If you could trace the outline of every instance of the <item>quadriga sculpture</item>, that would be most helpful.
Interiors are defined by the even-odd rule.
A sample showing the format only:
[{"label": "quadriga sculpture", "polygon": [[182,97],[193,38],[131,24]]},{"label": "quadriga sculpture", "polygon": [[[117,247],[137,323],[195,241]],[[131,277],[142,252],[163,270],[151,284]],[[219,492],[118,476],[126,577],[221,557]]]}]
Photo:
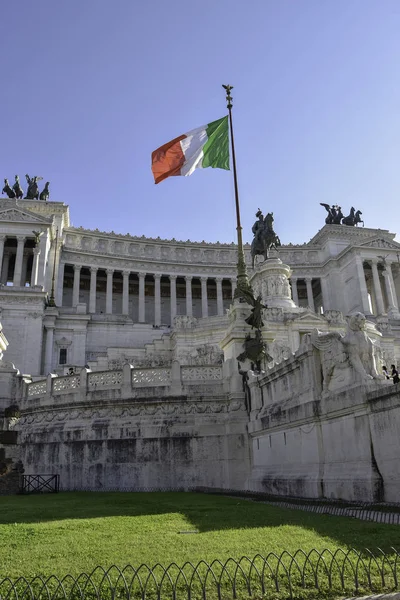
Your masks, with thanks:
[{"label": "quadriga sculpture", "polygon": [[366,319],[364,314],[358,312],[348,316],[347,331],[344,336],[337,332],[322,333],[315,329],[310,335],[311,344],[320,351],[323,377],[323,391],[333,391],[358,382],[364,382],[372,380],[383,380],[382,376],[377,373],[376,360],[380,350],[369,337],[365,331]]}]

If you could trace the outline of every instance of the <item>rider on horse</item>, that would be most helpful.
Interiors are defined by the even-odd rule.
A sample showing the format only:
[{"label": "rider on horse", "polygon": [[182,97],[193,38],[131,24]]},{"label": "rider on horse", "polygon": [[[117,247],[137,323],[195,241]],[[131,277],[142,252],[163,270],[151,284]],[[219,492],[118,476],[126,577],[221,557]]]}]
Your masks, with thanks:
[{"label": "rider on horse", "polygon": [[254,260],[256,255],[263,255],[265,261],[268,257],[268,251],[273,247],[281,246],[280,241],[273,228],[273,221],[274,223],[273,213],[268,213],[264,219],[263,212],[259,209],[255,216],[259,219],[253,225],[252,230],[254,237],[251,247],[252,264],[254,268]]}]

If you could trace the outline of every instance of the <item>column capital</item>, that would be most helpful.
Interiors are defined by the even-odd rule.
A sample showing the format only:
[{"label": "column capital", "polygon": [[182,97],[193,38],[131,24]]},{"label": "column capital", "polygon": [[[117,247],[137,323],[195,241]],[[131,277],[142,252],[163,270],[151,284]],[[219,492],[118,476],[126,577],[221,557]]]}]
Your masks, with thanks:
[{"label": "column capital", "polygon": [[209,278],[208,276],[201,276],[200,278],[202,283],[207,282]]},{"label": "column capital", "polygon": [[89,266],[89,269],[91,273],[97,273],[98,269],[98,267],[96,266]]},{"label": "column capital", "polygon": [[130,275],[130,271],[124,270],[122,272],[124,278],[128,277],[128,279]]},{"label": "column capital", "polygon": [[297,277],[299,276],[292,276],[289,278],[291,282],[297,282],[299,278]]},{"label": "column capital", "polygon": [[82,265],[77,265],[75,264],[73,265],[74,271],[80,271],[82,267]]},{"label": "column capital", "polygon": [[308,276],[304,278],[307,283],[311,283],[313,278],[314,277]]},{"label": "column capital", "polygon": [[146,275],[146,273],[144,272],[139,272],[137,273],[139,278],[140,279],[144,279]]},{"label": "column capital", "polygon": [[222,282],[224,278],[223,276],[216,276],[215,279],[216,282],[221,283],[222,283]]},{"label": "column capital", "polygon": [[5,234],[0,234],[0,243],[5,241],[7,237],[7,235]]},{"label": "column capital", "polygon": [[373,265],[377,266],[379,262],[378,258],[374,257],[370,259],[372,260],[371,261],[372,265]]},{"label": "column capital", "polygon": [[172,281],[176,281],[176,280],[178,276],[175,274],[169,274],[168,276],[171,282]]},{"label": "column capital", "polygon": [[153,274],[154,280],[160,280],[162,275],[158,273],[154,273],[156,274]]},{"label": "column capital", "polygon": [[26,236],[22,235],[16,235],[18,243],[23,242],[25,242],[26,238]]},{"label": "column capital", "polygon": [[186,281],[191,281],[193,278],[193,276],[191,275],[186,275],[184,276]]},{"label": "column capital", "polygon": [[109,275],[113,275],[114,273],[114,269],[110,268],[106,269],[107,276]]}]

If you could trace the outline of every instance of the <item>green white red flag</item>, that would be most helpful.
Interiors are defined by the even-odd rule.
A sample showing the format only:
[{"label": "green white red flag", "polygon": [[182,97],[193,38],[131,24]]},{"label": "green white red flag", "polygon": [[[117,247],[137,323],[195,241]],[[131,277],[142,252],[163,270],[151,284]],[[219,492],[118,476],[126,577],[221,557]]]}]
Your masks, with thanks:
[{"label": "green white red flag", "polygon": [[229,134],[228,115],[218,120],[184,134],[163,145],[152,153],[152,170],[156,184],[171,176],[189,176],[198,168],[214,167],[229,170]]}]

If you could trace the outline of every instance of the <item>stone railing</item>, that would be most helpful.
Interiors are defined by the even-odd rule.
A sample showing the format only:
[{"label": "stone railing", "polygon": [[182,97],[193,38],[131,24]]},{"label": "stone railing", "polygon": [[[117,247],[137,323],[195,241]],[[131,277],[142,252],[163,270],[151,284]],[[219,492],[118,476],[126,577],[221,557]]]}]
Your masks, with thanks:
[{"label": "stone railing", "polygon": [[37,403],[42,398],[45,404],[51,404],[52,397],[57,404],[57,397],[73,394],[77,395],[81,398],[87,394],[111,390],[116,390],[120,398],[128,398],[143,395],[149,396],[150,388],[154,388],[155,395],[169,396],[182,394],[193,387],[200,394],[209,391],[205,389],[206,385],[214,385],[215,391],[219,391],[222,386],[222,368],[218,366],[181,366],[176,360],[171,367],[149,368],[135,368],[128,364],[124,365],[123,369],[98,372],[93,372],[85,368],[78,374],[63,376],[58,376],[51,374],[45,379],[25,384],[25,392],[23,398],[23,403],[27,409],[31,402]]}]

